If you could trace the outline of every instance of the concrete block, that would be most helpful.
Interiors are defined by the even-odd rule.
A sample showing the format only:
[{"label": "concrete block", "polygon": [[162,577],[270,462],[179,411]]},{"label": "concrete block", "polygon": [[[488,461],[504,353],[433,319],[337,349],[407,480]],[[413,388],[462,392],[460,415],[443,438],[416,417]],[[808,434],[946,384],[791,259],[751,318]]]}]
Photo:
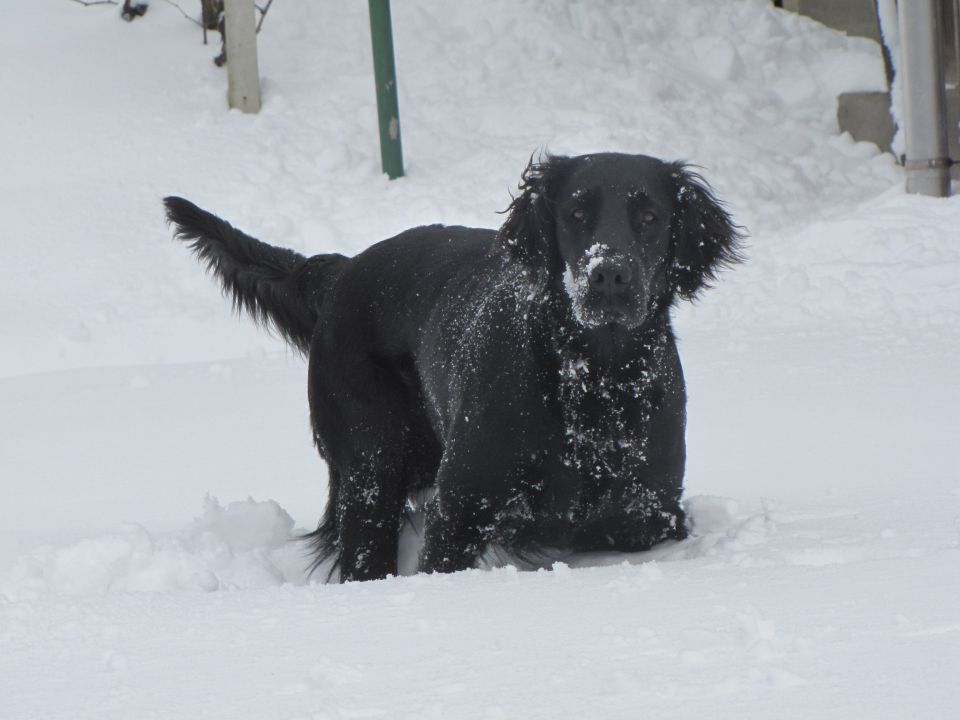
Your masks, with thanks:
[{"label": "concrete block", "polygon": [[783,8],[804,15],[833,28],[843,31],[852,36],[866,37],[879,42],[881,38],[874,0],[784,0]]},{"label": "concrete block", "polygon": [[890,112],[890,95],[886,92],[856,92],[841,94],[838,99],[837,119],[841,131],[849,132],[855,140],[875,143],[884,151],[890,151],[896,127]]}]

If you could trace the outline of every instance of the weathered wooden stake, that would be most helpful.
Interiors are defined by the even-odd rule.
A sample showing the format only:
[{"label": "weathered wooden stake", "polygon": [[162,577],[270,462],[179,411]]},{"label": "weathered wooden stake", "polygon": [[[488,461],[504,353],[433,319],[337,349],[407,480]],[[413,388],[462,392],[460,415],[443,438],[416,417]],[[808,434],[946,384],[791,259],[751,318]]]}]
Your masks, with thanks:
[{"label": "weathered wooden stake", "polygon": [[254,0],[225,0],[224,5],[226,51],[228,74],[228,102],[230,107],[238,109],[246,113],[257,113],[261,107],[261,99],[256,40],[256,24]]},{"label": "weathered wooden stake", "polygon": [[382,169],[392,179],[402,176],[404,172],[403,165],[395,65],[389,0],[369,0],[369,9],[378,113]]}]

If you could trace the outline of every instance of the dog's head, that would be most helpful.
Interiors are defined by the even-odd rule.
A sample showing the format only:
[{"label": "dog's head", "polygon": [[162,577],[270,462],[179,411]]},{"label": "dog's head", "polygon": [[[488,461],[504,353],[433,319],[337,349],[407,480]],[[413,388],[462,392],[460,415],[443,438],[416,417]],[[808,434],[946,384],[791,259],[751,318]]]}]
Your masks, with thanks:
[{"label": "dog's head", "polygon": [[508,207],[508,217],[498,234],[498,245],[530,269],[544,271],[568,298],[575,320],[588,329],[615,323],[633,329],[678,297],[690,299],[716,278],[717,270],[738,260],[737,247],[741,232],[714,196],[704,180],[683,163],[667,163],[648,156],[609,153],[571,157],[552,156],[542,161],[531,161],[523,174],[519,194]]}]

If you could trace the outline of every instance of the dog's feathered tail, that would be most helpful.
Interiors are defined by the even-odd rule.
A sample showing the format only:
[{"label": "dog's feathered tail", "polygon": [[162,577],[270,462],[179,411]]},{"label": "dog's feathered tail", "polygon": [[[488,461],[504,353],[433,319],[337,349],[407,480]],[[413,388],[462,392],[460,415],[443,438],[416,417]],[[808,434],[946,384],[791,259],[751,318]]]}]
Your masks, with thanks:
[{"label": "dog's feathered tail", "polygon": [[252,238],[218,217],[179,197],[166,197],[164,201],[168,222],[176,227],[175,238],[186,242],[197,257],[219,280],[225,294],[229,295],[236,311],[246,311],[257,323],[272,327],[291,345],[304,354],[308,352],[320,305],[326,292],[349,258],[338,254],[319,255],[309,258],[291,250],[272,246]]},{"label": "dog's feathered tail", "polygon": [[330,582],[340,568],[340,552],[338,511],[336,499],[340,492],[340,473],[333,464],[328,462],[328,499],[324,512],[316,529],[303,535],[298,538],[307,544],[307,552],[311,558],[307,574],[310,578],[323,567],[326,571],[325,582]]}]

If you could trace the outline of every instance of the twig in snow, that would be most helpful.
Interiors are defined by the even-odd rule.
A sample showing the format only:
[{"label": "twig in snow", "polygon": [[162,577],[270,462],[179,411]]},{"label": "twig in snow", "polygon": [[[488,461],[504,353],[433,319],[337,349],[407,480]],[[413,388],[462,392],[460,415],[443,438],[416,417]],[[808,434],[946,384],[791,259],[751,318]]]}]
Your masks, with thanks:
[{"label": "twig in snow", "polygon": [[119,3],[115,0],[72,0],[85,6],[90,6],[107,4],[115,5]]}]

